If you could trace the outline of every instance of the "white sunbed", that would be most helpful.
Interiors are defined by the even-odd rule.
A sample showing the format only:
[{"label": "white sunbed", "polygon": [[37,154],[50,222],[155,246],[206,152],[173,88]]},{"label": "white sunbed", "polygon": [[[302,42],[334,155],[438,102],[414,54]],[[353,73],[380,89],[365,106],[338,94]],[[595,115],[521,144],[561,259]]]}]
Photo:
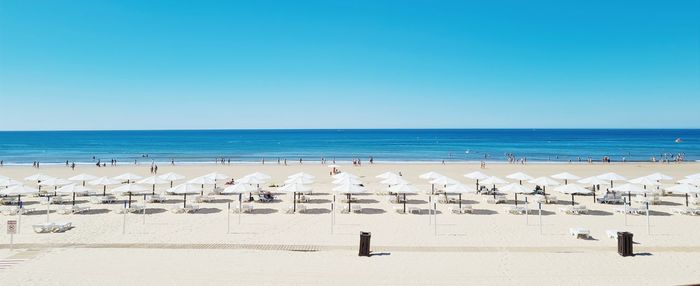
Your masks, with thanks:
[{"label": "white sunbed", "polygon": [[85,212],[91,209],[89,208],[91,207],[71,206],[62,206],[56,210],[57,213],[66,215],[69,214],[77,214]]},{"label": "white sunbed", "polygon": [[473,210],[471,206],[469,205],[462,205],[461,209],[459,206],[450,208],[451,212],[455,214],[460,214],[473,213]]},{"label": "white sunbed", "polygon": [[211,202],[215,200],[215,197],[207,195],[197,195],[199,196],[195,196],[195,198],[194,198],[197,203],[207,203]]},{"label": "white sunbed", "polygon": [[302,196],[298,196],[296,200],[297,203],[307,203],[308,201],[308,200],[305,195],[300,195]]},{"label": "white sunbed", "polygon": [[4,198],[0,198],[0,204],[5,205],[13,204],[17,204],[18,201],[17,198],[13,197],[2,197]]},{"label": "white sunbed", "polygon": [[506,197],[502,195],[498,195],[494,198],[493,196],[490,196],[486,198],[486,202],[490,204],[496,204],[503,203],[506,201]]},{"label": "white sunbed", "polygon": [[73,228],[73,227],[71,222],[56,222],[58,223],[54,223],[54,230],[53,228],[52,232],[57,232],[61,233]]},{"label": "white sunbed", "polygon": [[394,211],[400,214],[405,214],[403,206],[395,206],[397,207],[393,207]]},{"label": "white sunbed", "polygon": [[674,213],[684,215],[700,215],[700,209],[687,207],[682,207],[678,208],[674,208],[673,211]]},{"label": "white sunbed", "polygon": [[618,208],[614,208],[614,212],[622,214],[626,214],[624,213],[630,214],[637,215],[645,211],[645,209],[642,209],[634,207],[616,207]]},{"label": "white sunbed", "polygon": [[40,224],[36,224],[32,225],[32,227],[35,233],[49,233],[53,231],[56,226],[54,223],[42,223]]},{"label": "white sunbed", "polygon": [[187,213],[194,213],[198,211],[199,211],[200,207],[199,206],[194,204],[189,204],[191,205],[187,205],[184,209],[184,212]]},{"label": "white sunbed", "polygon": [[586,239],[590,238],[590,230],[589,230],[585,228],[579,228],[570,228],[569,231],[570,235],[573,236],[578,239]]},{"label": "white sunbed", "polygon": [[362,207],[359,205],[352,205],[352,212],[355,213],[362,213]]},{"label": "white sunbed", "polygon": [[234,213],[238,213],[242,211],[244,213],[250,213],[252,212],[254,208],[253,204],[242,204],[240,210],[238,205],[236,205],[230,210]]},{"label": "white sunbed", "polygon": [[34,210],[33,208],[21,208],[18,206],[14,206],[16,207],[11,207],[5,208],[0,211],[3,215],[8,215],[8,216],[12,215],[25,214],[35,211]]},{"label": "white sunbed", "polygon": [[578,205],[576,206],[568,206],[560,207],[559,210],[561,212],[572,215],[576,215],[585,214],[589,212],[585,206]]},{"label": "white sunbed", "polygon": [[104,204],[111,203],[115,201],[116,201],[116,197],[112,195],[107,195],[105,196],[95,196],[91,197],[90,201],[94,204]]},{"label": "white sunbed", "polygon": [[162,203],[166,201],[166,196],[162,194],[157,194],[155,195],[150,195],[146,197],[146,201],[149,203]]},{"label": "white sunbed", "polygon": [[526,208],[521,206],[510,206],[505,208],[506,213],[513,214],[521,215],[526,213]]}]

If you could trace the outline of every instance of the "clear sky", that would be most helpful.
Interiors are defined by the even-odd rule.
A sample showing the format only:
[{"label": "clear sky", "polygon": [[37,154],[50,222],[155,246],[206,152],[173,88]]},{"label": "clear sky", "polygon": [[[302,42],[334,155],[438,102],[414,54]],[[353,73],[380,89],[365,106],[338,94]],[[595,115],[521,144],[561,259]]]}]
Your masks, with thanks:
[{"label": "clear sky", "polygon": [[354,1],[120,1],[0,0],[0,130],[108,129],[289,128],[587,128],[700,128],[700,1]]}]

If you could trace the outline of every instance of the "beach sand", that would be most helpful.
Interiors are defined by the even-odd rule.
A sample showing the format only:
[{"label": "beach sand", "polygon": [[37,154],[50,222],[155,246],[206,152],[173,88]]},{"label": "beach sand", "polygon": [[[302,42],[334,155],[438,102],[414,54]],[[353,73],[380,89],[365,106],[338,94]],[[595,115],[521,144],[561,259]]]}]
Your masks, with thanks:
[{"label": "beach sand", "polygon": [[[165,204],[149,204],[149,214],[117,214],[121,204],[93,205],[80,197],[80,205],[92,207],[91,213],[80,215],[50,214],[50,221],[71,221],[76,228],[61,234],[34,234],[30,224],[46,222],[46,214],[40,213],[22,216],[21,234],[15,236],[16,250],[9,252],[9,236],[3,231],[0,237],[0,278],[4,285],[191,285],[251,284],[266,285],[354,285],[359,284],[380,285],[551,284],[662,285],[700,283],[700,217],[673,214],[671,209],[685,205],[685,197],[678,195],[662,197],[663,204],[651,206],[650,217],[613,213],[616,206],[594,204],[592,196],[577,196],[575,201],[591,210],[589,215],[573,216],[559,213],[557,208],[569,204],[570,196],[548,192],[560,198],[559,205],[543,205],[542,226],[537,215],[523,216],[504,214],[504,207],[512,204],[513,195],[505,205],[486,204],[482,195],[471,194],[462,196],[476,210],[474,215],[457,215],[449,212],[451,205],[439,204],[436,225],[427,213],[408,215],[397,214],[385,196],[373,194],[384,189],[375,176],[386,171],[401,172],[405,178],[424,191],[431,187],[417,176],[428,171],[436,171],[470,185],[475,183],[462,175],[476,170],[502,177],[518,171],[537,177],[566,171],[584,177],[614,171],[630,179],[659,171],[679,179],[686,175],[700,173],[700,163],[673,164],[628,163],[623,164],[488,164],[485,170],[474,164],[376,164],[359,167],[342,166],[341,170],[358,175],[368,188],[370,194],[358,195],[359,203],[366,211],[362,214],[335,214],[335,224],[329,210],[333,199],[328,168],[317,164],[281,166],[275,165],[160,165],[159,173],[176,172],[191,178],[215,171],[237,178],[256,171],[272,175],[271,184],[281,185],[288,175],[302,171],[317,176],[307,214],[285,214],[292,196],[278,195],[281,201],[255,204],[256,213],[239,215],[225,211],[229,202],[236,203],[237,196],[218,196],[214,203],[198,204],[204,209],[194,214],[173,214],[168,209],[182,203],[182,196],[169,196]],[[88,167],[80,166],[73,171],[65,167],[6,167],[0,168],[0,175],[20,179],[38,172],[64,178],[83,173],[99,176],[113,176],[128,172],[149,176],[148,166]],[[617,240],[607,238],[605,232],[612,229],[634,232],[636,257],[621,257],[616,252]],[[359,231],[372,232],[372,257],[357,257]],[[592,240],[574,239],[567,233],[570,227],[590,228]],[[428,209],[428,195],[409,195],[410,206]],[[36,198],[29,198],[26,207],[42,209]],[[16,216],[0,216],[1,224]],[[124,218],[126,234],[122,234]]]}]

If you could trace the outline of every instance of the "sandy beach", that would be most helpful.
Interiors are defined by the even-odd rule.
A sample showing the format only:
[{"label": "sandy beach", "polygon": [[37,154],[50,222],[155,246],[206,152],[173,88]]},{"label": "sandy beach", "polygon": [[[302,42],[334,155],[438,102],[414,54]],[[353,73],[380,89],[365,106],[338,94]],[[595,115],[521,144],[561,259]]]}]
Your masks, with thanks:
[{"label": "sandy beach", "polygon": [[[489,284],[590,284],[631,285],[687,284],[700,282],[700,272],[693,261],[700,259],[700,222],[697,217],[674,214],[671,209],[684,205],[686,199],[680,195],[663,196],[661,204],[651,206],[650,216],[615,214],[616,206],[594,203],[592,196],[578,196],[575,201],[591,210],[588,215],[565,215],[558,208],[570,204],[570,196],[558,194],[559,203],[543,205],[541,228],[537,211],[527,216],[506,214],[504,208],[514,203],[511,194],[505,204],[486,204],[484,195],[468,194],[463,196],[464,203],[473,206],[474,214],[457,215],[449,211],[455,204],[437,204],[436,224],[428,213],[428,194],[409,195],[408,205],[422,209],[421,214],[400,214],[382,193],[386,187],[374,176],[387,171],[398,172],[421,190],[429,191],[431,186],[417,176],[428,171],[435,171],[469,185],[475,183],[462,175],[477,170],[501,178],[520,170],[536,178],[565,171],[584,177],[613,171],[631,179],[660,171],[677,179],[700,172],[700,163],[666,164],[629,163],[625,164],[488,164],[484,170],[473,164],[376,164],[359,167],[341,166],[342,171],[357,175],[370,192],[357,196],[364,213],[330,214],[333,197],[329,169],[318,164],[292,165],[206,165],[160,166],[159,173],[175,172],[192,178],[216,171],[235,178],[257,171],[271,175],[270,185],[282,185],[287,176],[302,171],[316,176],[306,213],[289,214],[285,212],[292,203],[291,195],[275,194],[279,200],[269,203],[254,203],[255,211],[250,214],[233,214],[227,211],[229,202],[237,203],[237,196],[217,195],[215,202],[199,204],[202,209],[195,214],[174,214],[169,209],[182,204],[182,196],[170,195],[164,204],[148,204],[147,214],[117,214],[123,203],[93,204],[84,197],[78,197],[78,205],[92,207],[87,214],[60,215],[51,210],[49,221],[69,221],[76,227],[64,233],[35,234],[30,226],[48,220],[45,211],[22,215],[20,234],[14,236],[15,250],[9,251],[9,236],[2,231],[0,277],[11,285],[118,285],[127,280],[134,285],[217,285],[233,283],[271,285],[281,284],[302,285],[355,285],[359,283],[386,285],[407,284],[463,285],[468,283]],[[99,176],[114,176],[127,172],[149,176],[149,166],[87,167],[80,166],[74,170],[64,167],[1,167],[0,174],[19,180],[38,172],[63,179],[83,172]],[[606,236],[606,230],[631,231],[634,235],[636,257],[621,257],[616,252],[617,241]],[[371,232],[372,257],[357,257],[360,230]],[[590,229],[592,240],[571,238],[568,231],[572,226]],[[46,209],[36,198],[25,198],[25,208]],[[3,228],[6,221],[18,216],[2,216]],[[169,186],[158,185],[156,191],[163,192]],[[262,187],[275,193],[276,188]]]}]

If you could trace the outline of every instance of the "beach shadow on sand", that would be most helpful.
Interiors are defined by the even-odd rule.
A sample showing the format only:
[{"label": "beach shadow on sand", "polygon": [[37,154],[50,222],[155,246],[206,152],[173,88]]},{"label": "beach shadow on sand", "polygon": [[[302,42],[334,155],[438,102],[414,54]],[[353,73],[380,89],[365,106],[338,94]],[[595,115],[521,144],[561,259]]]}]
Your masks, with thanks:
[{"label": "beach shadow on sand", "polygon": [[154,214],[163,213],[167,212],[167,210],[163,208],[147,208],[146,210],[146,214]]},{"label": "beach shadow on sand", "polygon": [[91,209],[87,211],[86,211],[80,214],[85,215],[94,215],[105,214],[111,212],[109,209]]},{"label": "beach shadow on sand", "polygon": [[[418,215],[433,215],[432,210],[433,209],[420,209],[418,213],[413,213],[411,214]],[[444,213],[439,210],[438,209],[435,213],[439,215]]]},{"label": "beach shadow on sand", "polygon": [[218,213],[222,212],[222,210],[217,208],[201,208],[194,213],[199,214],[207,214]]},{"label": "beach shadow on sand", "polygon": [[309,199],[307,202],[307,203],[312,204],[324,204],[329,203],[332,201],[328,199]]},{"label": "beach shadow on sand", "polygon": [[588,215],[597,216],[612,216],[613,214],[613,213],[605,211],[597,210],[589,210],[588,213]]},{"label": "beach shadow on sand", "polygon": [[363,206],[361,214],[367,214],[371,215],[376,214],[381,214],[386,213],[386,211],[382,209],[374,208],[364,208]]},{"label": "beach shadow on sand", "polygon": [[671,216],[672,214],[665,212],[658,211],[654,210],[649,210],[649,215],[652,216]]},{"label": "beach shadow on sand", "polygon": [[472,212],[473,215],[494,215],[498,214],[498,212],[493,210],[485,209],[473,209]]},{"label": "beach shadow on sand", "polygon": [[330,213],[330,210],[325,208],[307,208],[306,211],[303,212],[303,214],[326,214]]},{"label": "beach shadow on sand", "polygon": [[679,206],[684,204],[674,202],[666,201],[661,201],[657,203],[657,205],[662,206]]},{"label": "beach shadow on sand", "polygon": [[255,208],[249,213],[252,214],[270,214],[279,212],[278,210],[270,208]]},{"label": "beach shadow on sand", "polygon": [[356,201],[352,203],[368,204],[372,204],[380,202],[374,199],[359,199]]},{"label": "beach shadow on sand", "polygon": [[392,253],[384,252],[371,252],[370,255],[370,257],[379,256],[390,256],[391,254]]}]

